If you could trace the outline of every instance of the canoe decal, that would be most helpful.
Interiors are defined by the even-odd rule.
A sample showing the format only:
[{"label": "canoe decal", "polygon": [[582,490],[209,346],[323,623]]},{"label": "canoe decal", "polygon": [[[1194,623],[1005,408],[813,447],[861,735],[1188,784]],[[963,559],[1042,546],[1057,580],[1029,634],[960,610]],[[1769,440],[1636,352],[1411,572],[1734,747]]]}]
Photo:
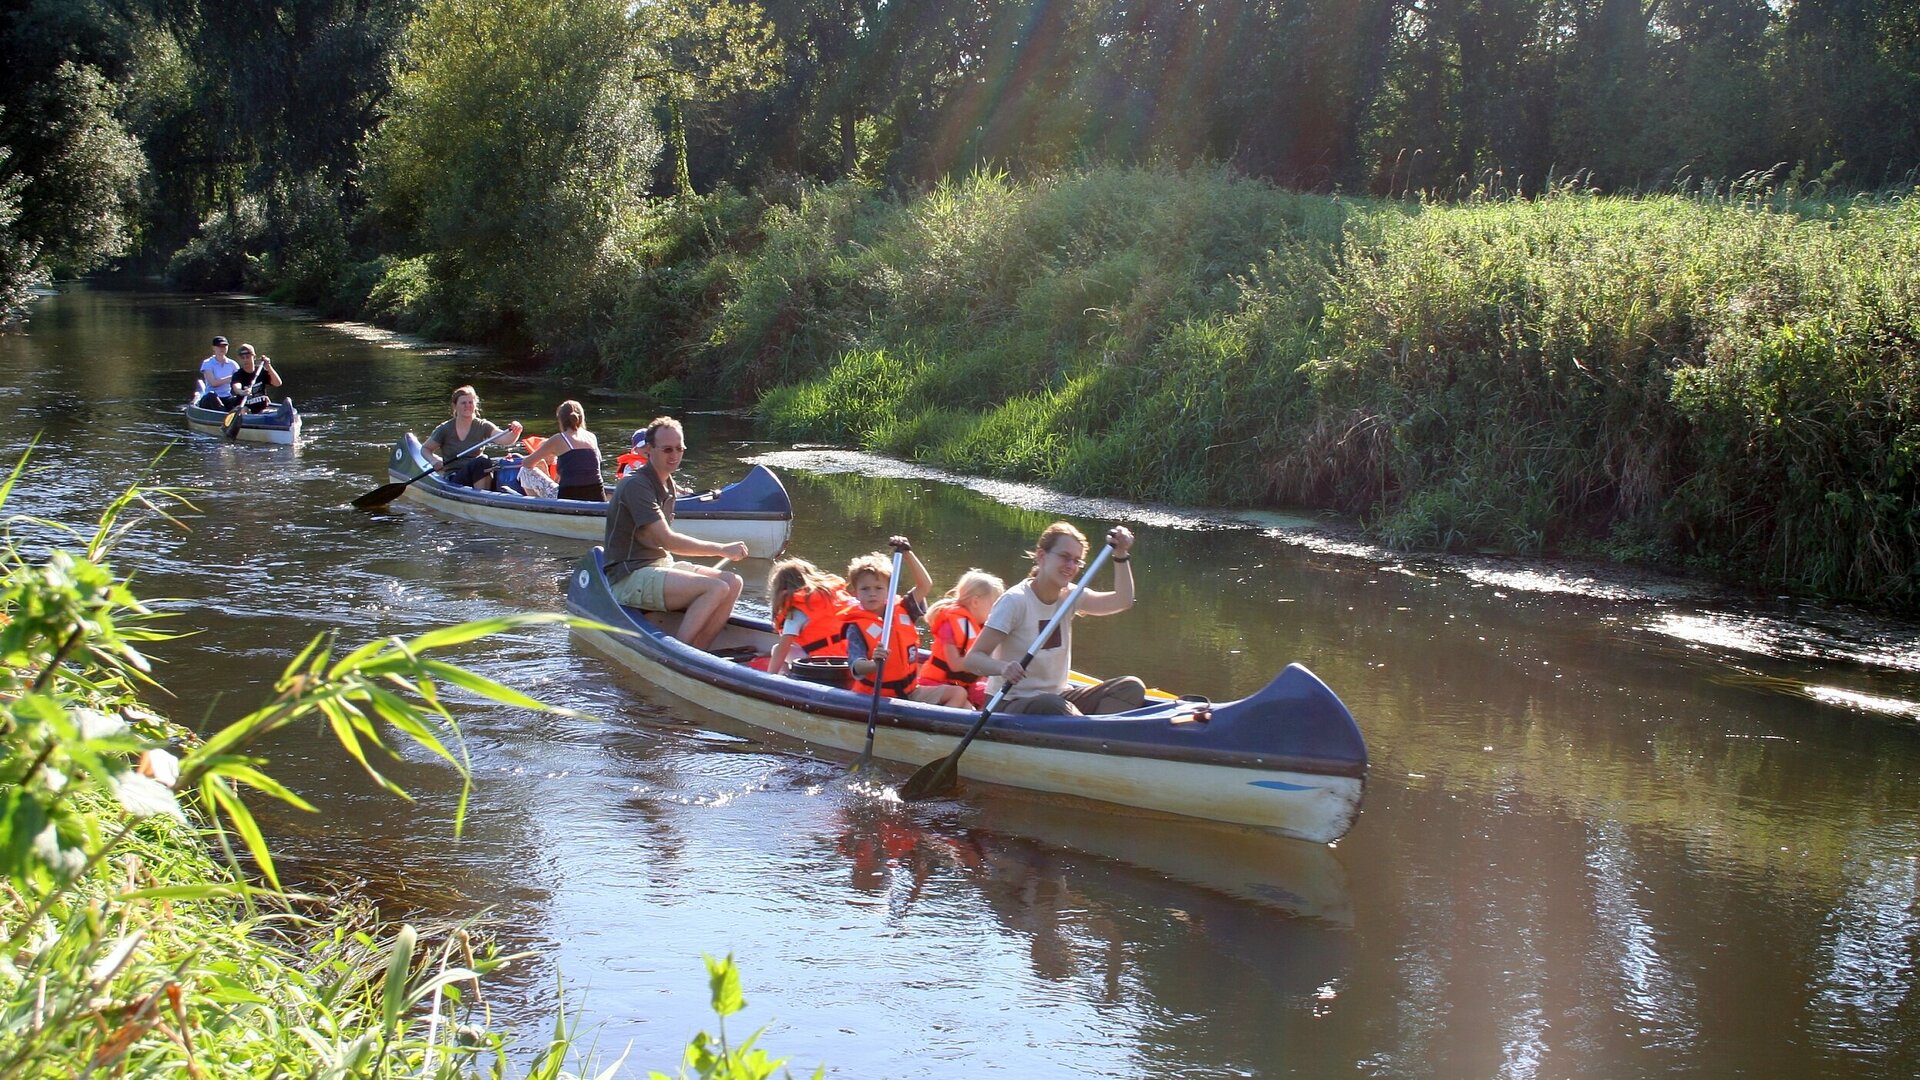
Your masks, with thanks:
[{"label": "canoe decal", "polygon": [[1317,785],[1302,785],[1272,780],[1249,781],[1251,786],[1261,787],[1285,791],[1309,791],[1317,789]]}]

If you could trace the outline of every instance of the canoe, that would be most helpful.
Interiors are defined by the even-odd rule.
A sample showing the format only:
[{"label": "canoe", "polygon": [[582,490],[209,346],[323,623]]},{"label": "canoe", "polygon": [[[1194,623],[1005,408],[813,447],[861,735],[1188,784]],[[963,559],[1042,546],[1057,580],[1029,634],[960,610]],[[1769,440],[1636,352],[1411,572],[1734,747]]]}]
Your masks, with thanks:
[{"label": "canoe", "polygon": [[[712,542],[744,541],[752,558],[774,558],[785,545],[792,524],[792,506],[784,486],[772,471],[756,464],[741,480],[717,490],[686,494],[676,500],[674,530]],[[450,517],[547,535],[597,542],[604,540],[607,503],[530,497],[511,492],[484,491],[447,482],[437,472],[410,485],[404,495]],[[408,432],[391,449],[388,468],[392,480],[405,481],[431,468],[418,439]]]},{"label": "canoe", "polygon": [[[1365,743],[1348,709],[1329,688],[1302,665],[1290,664],[1257,694],[1224,704],[1168,697],[1127,713],[1093,717],[997,714],[958,764],[964,778],[1245,826],[1318,843],[1330,843],[1349,831],[1360,809],[1368,767]],[[675,617],[632,610],[615,601],[604,573],[602,551],[597,547],[579,560],[568,580],[568,610],[612,629],[576,628],[576,634],[673,695],[745,723],[833,749],[857,753],[864,744],[869,699],[848,689],[766,674],[747,665],[745,654],[766,654],[776,638],[767,621],[736,615],[715,643],[715,649],[744,655],[727,656],[696,650],[668,635]],[[888,698],[880,710],[874,755],[911,769],[949,754],[978,713]]]},{"label": "canoe", "polygon": [[[290,397],[259,413],[241,413],[238,441],[292,445],[298,440],[302,427],[300,415]],[[225,410],[207,409],[196,404],[205,390],[198,386],[185,407],[190,428],[197,431],[224,436],[223,422],[228,414]]]}]

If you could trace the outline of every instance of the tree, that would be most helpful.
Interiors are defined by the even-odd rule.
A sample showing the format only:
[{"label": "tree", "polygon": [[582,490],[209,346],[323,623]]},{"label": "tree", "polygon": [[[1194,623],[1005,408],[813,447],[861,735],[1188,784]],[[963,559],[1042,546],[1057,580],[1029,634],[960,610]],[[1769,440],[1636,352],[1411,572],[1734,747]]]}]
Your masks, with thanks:
[{"label": "tree", "polygon": [[467,331],[512,330],[525,323],[537,341],[547,324],[573,314],[626,219],[645,196],[661,142],[634,87],[637,60],[633,27],[620,0],[430,0],[410,28],[389,118],[373,143],[374,197],[392,251],[430,254],[437,277],[467,311],[498,314],[490,326],[468,326]]},{"label": "tree", "polygon": [[674,150],[676,190],[683,195],[692,195],[685,116],[689,106],[719,100],[735,94],[763,91],[775,85],[780,75],[781,45],[758,5],[696,0],[666,0],[635,8],[638,50],[633,80],[648,93],[661,98],[669,116],[669,139]]}]

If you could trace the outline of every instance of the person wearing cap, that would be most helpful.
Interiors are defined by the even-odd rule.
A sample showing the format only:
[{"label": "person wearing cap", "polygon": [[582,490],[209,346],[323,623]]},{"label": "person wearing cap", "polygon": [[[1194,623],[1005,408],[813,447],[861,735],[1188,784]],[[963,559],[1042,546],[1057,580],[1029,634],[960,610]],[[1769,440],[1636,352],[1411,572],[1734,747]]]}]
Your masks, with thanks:
[{"label": "person wearing cap", "polygon": [[264,412],[271,404],[267,391],[268,387],[277,388],[282,386],[282,381],[270,358],[260,355],[258,367],[255,362],[256,352],[253,346],[243,342],[235,351],[240,367],[232,377],[233,394],[238,405],[250,412]]},{"label": "person wearing cap", "polygon": [[227,356],[228,340],[223,336],[216,336],[212,339],[213,353],[199,365],[199,378],[203,385],[203,393],[197,404],[203,408],[227,410],[234,406],[235,388],[233,384],[234,376],[240,366]]},{"label": "person wearing cap", "polygon": [[647,463],[647,428],[640,428],[633,432],[630,452],[620,454],[616,461],[616,480],[623,479],[631,473]]}]

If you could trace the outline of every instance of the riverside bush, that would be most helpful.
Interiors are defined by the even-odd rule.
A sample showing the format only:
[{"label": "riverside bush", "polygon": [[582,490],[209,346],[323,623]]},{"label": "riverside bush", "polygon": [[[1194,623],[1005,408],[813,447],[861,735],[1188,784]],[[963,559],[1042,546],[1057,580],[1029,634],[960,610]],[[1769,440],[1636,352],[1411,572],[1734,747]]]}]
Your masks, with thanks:
[{"label": "riverside bush", "polygon": [[1191,502],[1307,504],[1358,515],[1375,537],[1402,548],[1570,551],[1688,566],[1735,579],[1910,611],[1920,607],[1920,371],[1920,208],[1904,197],[1818,204],[1751,187],[1651,197],[1607,197],[1571,185],[1534,200],[1483,198],[1456,204],[1381,202],[1292,194],[1223,173],[1103,169],[1018,184],[988,173],[942,186],[918,201],[850,209],[844,194],[778,255],[776,280],[814,281],[788,322],[812,316],[837,329],[796,348],[800,333],[773,317],[773,286],[734,297],[721,365],[779,337],[780,364],[760,373],[762,413],[779,436],[843,440],[971,471],[1038,479],[1083,492]]},{"label": "riverside bush", "polygon": [[[445,693],[450,688],[531,710],[549,707],[433,655],[497,632],[560,619],[529,615],[447,627],[406,641],[385,638],[337,655],[331,635],[318,637],[289,664],[266,705],[202,740],[145,709],[139,691],[154,687],[140,645],[166,636],[105,558],[142,507],[165,514],[178,492],[133,488],[109,505],[90,540],[31,559],[8,537],[0,546],[0,777],[0,935],[0,1077],[152,1076],[275,1077],[507,1077],[507,1037],[492,1028],[478,980],[509,961],[462,927],[422,930],[385,920],[367,904],[282,894],[267,843],[241,792],[312,809],[266,772],[253,747],[297,722],[324,724],[377,784],[405,796],[377,767],[395,732],[469,776]],[[744,1006],[732,958],[707,961],[719,1033],[693,1036],[680,1074],[763,1080],[782,1066],[753,1044],[727,1041],[724,1018]],[[524,1058],[527,1080],[562,1080],[577,1046],[563,1014],[548,1041]],[[0,506],[25,469],[24,459],[0,485]],[[232,845],[237,836],[253,861],[243,870]],[[624,1056],[595,1077],[613,1077]]]}]

